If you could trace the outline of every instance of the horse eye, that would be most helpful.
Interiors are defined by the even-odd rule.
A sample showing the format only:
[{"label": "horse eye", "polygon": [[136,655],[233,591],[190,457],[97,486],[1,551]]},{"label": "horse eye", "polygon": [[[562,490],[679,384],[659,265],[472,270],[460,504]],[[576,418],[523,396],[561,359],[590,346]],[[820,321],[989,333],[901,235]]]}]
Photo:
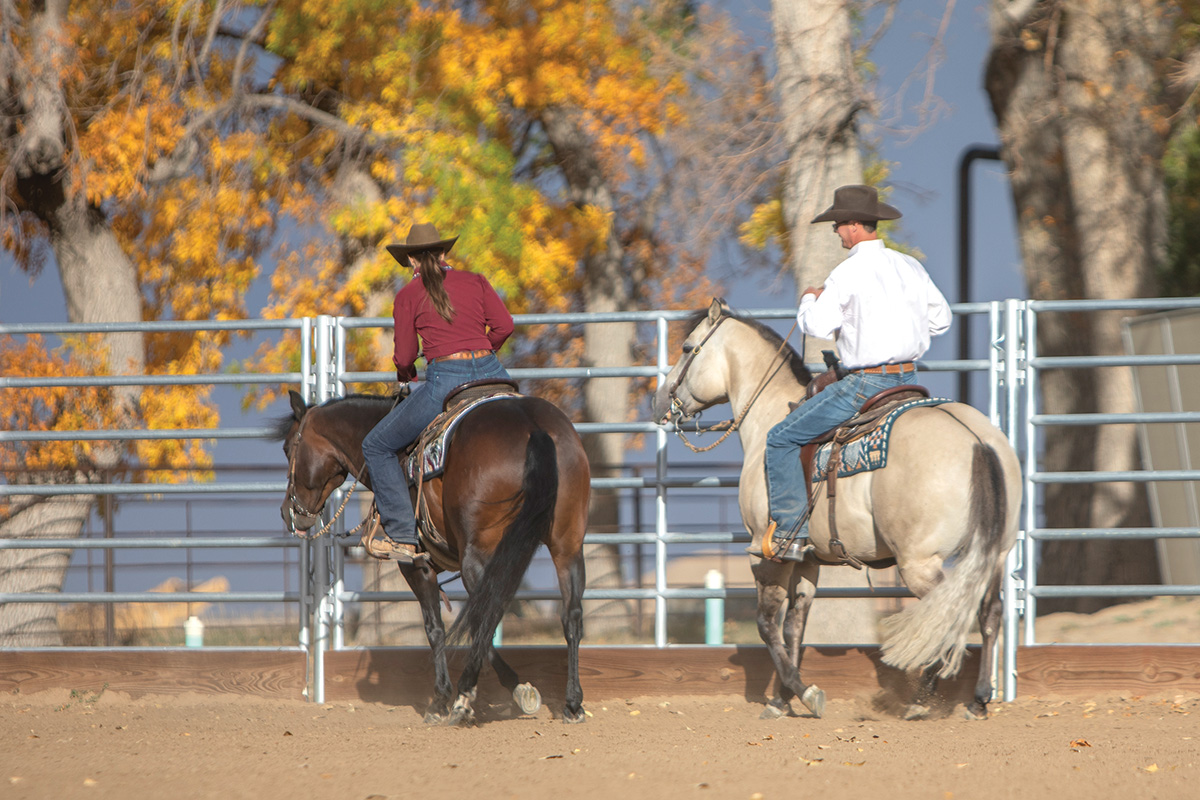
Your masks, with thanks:
[{"label": "horse eye", "polygon": [[685,355],[690,353],[694,350],[694,346],[685,342],[682,347],[682,351]]}]

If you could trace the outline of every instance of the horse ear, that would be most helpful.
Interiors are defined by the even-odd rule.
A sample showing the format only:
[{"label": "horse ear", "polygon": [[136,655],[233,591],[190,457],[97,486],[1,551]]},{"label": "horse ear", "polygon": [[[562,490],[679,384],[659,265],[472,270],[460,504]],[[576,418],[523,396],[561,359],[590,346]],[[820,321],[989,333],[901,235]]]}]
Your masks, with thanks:
[{"label": "horse ear", "polygon": [[289,390],[289,395],[291,407],[294,415],[297,420],[302,419],[308,408],[302,396],[294,390]]},{"label": "horse ear", "polygon": [[710,305],[708,312],[708,317],[709,321],[715,323],[723,314],[728,312],[729,307],[722,298],[718,298],[714,297]]}]

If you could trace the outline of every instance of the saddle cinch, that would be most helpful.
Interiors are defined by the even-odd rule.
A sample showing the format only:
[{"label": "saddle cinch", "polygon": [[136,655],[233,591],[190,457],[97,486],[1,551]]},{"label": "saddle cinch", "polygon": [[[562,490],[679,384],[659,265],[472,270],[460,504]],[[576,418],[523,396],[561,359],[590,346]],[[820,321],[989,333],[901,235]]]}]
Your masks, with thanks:
[{"label": "saddle cinch", "polygon": [[[470,411],[487,402],[519,395],[517,382],[510,380],[486,379],[462,384],[445,397],[442,411],[405,450],[400,456],[409,487],[415,490],[414,510],[417,517],[418,537],[433,562],[444,571],[456,571],[460,569],[459,557],[433,523],[423,491],[425,481],[439,476],[443,472],[445,456],[456,426]],[[385,561],[389,556],[390,548],[380,540],[383,535],[382,526],[378,524],[377,512],[373,506],[371,513],[375,518],[375,524],[369,525],[362,536],[361,542],[368,554]]]},{"label": "saddle cinch", "polygon": [[[819,488],[823,483],[826,488],[830,537],[829,546],[840,562],[862,570],[864,563],[848,553],[837,532],[836,519],[836,484],[844,448],[865,439],[890,420],[893,413],[905,405],[920,401],[930,402],[930,394],[925,387],[913,384],[893,387],[877,393],[866,400],[855,416],[802,447],[801,460],[808,493],[808,514],[812,513]],[[806,394],[806,400],[848,374],[832,351],[823,351],[827,371],[809,384]],[[822,459],[821,469],[814,480],[818,454],[826,444],[830,445],[827,458]]]}]

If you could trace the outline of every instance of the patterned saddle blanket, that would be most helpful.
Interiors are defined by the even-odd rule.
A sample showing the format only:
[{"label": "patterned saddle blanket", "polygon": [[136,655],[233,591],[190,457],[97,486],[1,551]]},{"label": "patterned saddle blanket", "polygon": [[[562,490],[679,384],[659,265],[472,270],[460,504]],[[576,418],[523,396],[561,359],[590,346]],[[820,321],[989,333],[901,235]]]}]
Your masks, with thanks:
[{"label": "patterned saddle blanket", "polygon": [[410,487],[420,483],[440,476],[444,470],[445,457],[454,432],[461,420],[473,410],[489,402],[510,397],[517,396],[515,391],[499,391],[498,393],[472,398],[466,402],[441,413],[426,429],[418,439],[414,447],[403,459],[403,470]]},{"label": "patterned saddle blanket", "polygon": [[[878,423],[853,440],[841,443],[837,477],[845,477],[885,467],[887,462],[890,433],[896,419],[909,410],[923,406],[934,406],[954,401],[947,398],[930,398],[926,397],[901,403],[885,415]],[[812,483],[816,484],[826,478],[834,442],[830,441],[820,446],[815,455],[813,463]]]}]

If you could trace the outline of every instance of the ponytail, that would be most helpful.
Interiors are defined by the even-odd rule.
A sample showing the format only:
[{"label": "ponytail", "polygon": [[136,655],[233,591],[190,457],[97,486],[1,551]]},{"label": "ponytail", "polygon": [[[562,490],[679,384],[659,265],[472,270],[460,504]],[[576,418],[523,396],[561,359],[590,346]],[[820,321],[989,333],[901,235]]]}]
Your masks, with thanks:
[{"label": "ponytail", "polygon": [[427,251],[414,254],[410,257],[416,262],[417,269],[429,298],[438,314],[447,322],[452,322],[456,312],[444,287],[444,274],[441,264],[441,251]]}]

